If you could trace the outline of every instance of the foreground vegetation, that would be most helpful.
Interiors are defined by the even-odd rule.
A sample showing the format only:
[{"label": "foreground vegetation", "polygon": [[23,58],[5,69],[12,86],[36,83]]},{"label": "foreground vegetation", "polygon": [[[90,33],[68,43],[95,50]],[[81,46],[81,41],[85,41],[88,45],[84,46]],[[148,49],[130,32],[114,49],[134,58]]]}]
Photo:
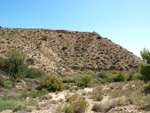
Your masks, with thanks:
[{"label": "foreground vegetation", "polygon": [[[77,70],[77,75],[65,75],[60,78],[53,75],[49,74],[43,77],[42,72],[34,68],[31,68],[29,64],[24,61],[24,58],[20,52],[14,51],[8,54],[6,58],[0,58],[0,89],[2,90],[2,94],[0,97],[0,112],[7,109],[15,111],[20,110],[26,110],[33,111],[28,108],[37,109],[41,109],[41,105],[37,103],[40,101],[47,100],[56,105],[55,110],[60,113],[62,112],[69,113],[83,113],[88,111],[88,107],[92,104],[92,110],[96,112],[107,112],[116,107],[123,107],[132,105],[136,105],[136,110],[150,111],[150,87],[149,83],[145,83],[144,81],[150,81],[149,74],[149,59],[150,55],[149,51],[144,49],[141,53],[142,58],[148,63],[141,63],[141,68],[140,72],[130,71],[118,71],[114,70],[110,71],[99,71],[101,72],[93,71],[81,71]],[[59,96],[59,94],[66,95],[62,98],[57,100],[53,100],[53,97],[47,93]],[[22,89],[18,89],[18,85],[22,84]],[[87,89],[91,91],[83,91],[87,88]],[[68,93],[63,94],[63,90]],[[19,83],[21,84],[17,85]]]}]

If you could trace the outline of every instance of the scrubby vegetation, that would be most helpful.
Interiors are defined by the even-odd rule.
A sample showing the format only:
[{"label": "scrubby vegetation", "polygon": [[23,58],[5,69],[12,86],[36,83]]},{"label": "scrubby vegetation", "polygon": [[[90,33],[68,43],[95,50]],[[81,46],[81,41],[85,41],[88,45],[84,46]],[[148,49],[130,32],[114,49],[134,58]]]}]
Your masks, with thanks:
[{"label": "scrubby vegetation", "polygon": [[114,82],[119,82],[127,80],[126,79],[126,78],[123,74],[122,72],[119,72],[117,76],[114,78]]},{"label": "scrubby vegetation", "polygon": [[93,95],[92,96],[93,100],[97,101],[101,101],[103,99],[102,92],[102,86],[97,86],[93,91]]},{"label": "scrubby vegetation", "polygon": [[62,91],[64,88],[64,86],[61,80],[60,80],[55,76],[49,74],[49,75],[46,76],[42,82],[41,85],[42,88],[45,88],[49,91]]},{"label": "scrubby vegetation", "polygon": [[93,82],[93,77],[91,75],[87,74],[85,75],[83,75],[79,81],[78,84],[78,86],[82,87],[82,86],[86,87],[92,84]]},{"label": "scrubby vegetation", "polygon": [[142,75],[142,77],[144,80],[145,81],[149,81],[150,79],[150,54],[149,50],[144,48],[140,53],[141,53],[141,55],[142,59],[146,62],[145,63],[141,63],[140,66],[141,70],[140,71]]},{"label": "scrubby vegetation", "polygon": [[88,106],[88,104],[86,100],[80,95],[76,94],[72,95],[68,95],[67,100],[69,104],[68,105],[64,105],[64,107],[60,106],[62,108],[59,108],[59,112],[62,111],[64,111],[66,113],[84,113]]},{"label": "scrubby vegetation", "polygon": [[16,50],[11,50],[13,51],[9,51],[6,56],[8,58],[4,58],[0,57],[0,69],[9,75],[14,77],[15,78],[22,78],[20,79],[27,78],[33,78],[40,77],[41,75],[40,71],[34,68],[29,68],[29,65],[24,62],[24,55],[20,52]]},{"label": "scrubby vegetation", "polygon": [[[144,62],[140,63],[140,71],[139,68],[139,62],[142,61],[130,52],[118,45],[113,43],[108,39],[102,37],[96,33],[82,33],[59,30],[61,31],[34,29],[34,33],[33,30],[0,28],[0,33],[2,37],[0,37],[0,87],[0,111],[7,109],[15,111],[22,110],[29,112],[36,110],[42,113],[42,110],[52,110],[49,112],[55,112],[57,108],[58,113],[64,112],[65,113],[87,113],[92,110],[96,112],[107,112],[122,107],[120,110],[128,110],[132,112],[128,107],[131,107],[138,111],[150,111],[150,86],[148,81],[150,80],[150,53],[148,49],[143,49],[141,52],[141,56]],[[14,50],[7,52],[7,49],[14,48]],[[44,74],[40,69],[44,69]],[[15,41],[19,42],[15,45]]]}]

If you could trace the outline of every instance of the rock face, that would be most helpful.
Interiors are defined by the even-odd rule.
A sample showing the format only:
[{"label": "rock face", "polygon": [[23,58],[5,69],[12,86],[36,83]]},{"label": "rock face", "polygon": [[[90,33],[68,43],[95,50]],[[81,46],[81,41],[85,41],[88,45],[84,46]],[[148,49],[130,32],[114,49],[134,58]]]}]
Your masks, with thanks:
[{"label": "rock face", "polygon": [[94,32],[83,32],[69,31],[61,30],[39,29],[24,29],[4,28],[0,28],[0,56],[4,56],[7,50],[16,49],[20,50],[20,51],[24,52],[26,60],[26,61],[30,63],[33,67],[44,70],[47,72],[58,75],[69,74],[73,73],[71,69],[90,70],[114,70],[112,69],[121,70],[138,70],[139,64],[142,60],[124,48],[114,43],[110,40],[106,38],[104,38],[98,34]]}]

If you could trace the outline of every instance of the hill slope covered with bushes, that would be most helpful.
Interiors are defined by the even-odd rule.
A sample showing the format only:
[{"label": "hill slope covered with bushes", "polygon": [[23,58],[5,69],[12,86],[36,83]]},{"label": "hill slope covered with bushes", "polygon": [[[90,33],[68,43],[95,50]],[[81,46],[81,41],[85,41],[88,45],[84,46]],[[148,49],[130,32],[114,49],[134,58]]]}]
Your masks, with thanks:
[{"label": "hill slope covered with bushes", "polygon": [[15,49],[19,50],[25,54],[25,56],[26,62],[30,62],[31,66],[36,68],[41,69],[49,73],[59,75],[70,74],[74,72],[73,68],[74,69],[99,71],[102,70],[138,70],[141,59],[136,56],[130,52],[126,49],[114,43],[110,40],[106,38],[104,38],[98,34],[94,32],[85,32],[69,31],[61,30],[39,29],[34,29],[4,28],[0,28],[0,55],[1,57],[5,57],[5,55],[8,50]]}]

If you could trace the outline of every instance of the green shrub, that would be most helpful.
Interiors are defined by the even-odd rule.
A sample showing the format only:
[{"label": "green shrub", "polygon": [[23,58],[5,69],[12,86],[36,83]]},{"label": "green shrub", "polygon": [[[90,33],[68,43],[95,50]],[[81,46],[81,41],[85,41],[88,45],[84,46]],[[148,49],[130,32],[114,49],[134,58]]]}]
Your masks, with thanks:
[{"label": "green shrub", "polygon": [[103,99],[102,95],[96,95],[95,100],[97,101],[101,101]]},{"label": "green shrub", "polygon": [[46,35],[41,36],[44,37],[42,39],[43,41],[47,41],[48,38],[50,38]]},{"label": "green shrub", "polygon": [[74,108],[70,105],[64,107],[64,112],[67,113],[74,113]]},{"label": "green shrub", "polygon": [[58,106],[57,111],[57,112],[72,113],[84,113],[87,107],[88,107],[88,103],[87,102],[82,96],[77,94],[76,92],[75,94],[71,95],[67,94],[65,97],[67,102],[68,102],[65,106],[64,103]]},{"label": "green shrub", "polygon": [[99,72],[98,74],[98,78],[99,77],[103,79],[108,77],[107,76],[105,72]]},{"label": "green shrub", "polygon": [[13,82],[10,80],[5,80],[7,81],[3,81],[4,87],[7,88],[12,88],[13,86]]},{"label": "green shrub", "polygon": [[41,72],[37,69],[33,68],[28,68],[26,78],[36,78],[41,76]]},{"label": "green shrub", "polygon": [[61,50],[66,50],[68,48],[65,46],[61,48],[63,49]]},{"label": "green shrub", "polygon": [[127,78],[123,75],[122,71],[121,73],[120,71],[116,77],[114,77],[114,82],[119,82],[127,80],[125,79]]},{"label": "green shrub", "polygon": [[69,103],[69,106],[65,107],[65,113],[84,113],[86,109],[88,106],[88,105],[87,101],[83,99],[83,97],[77,94],[75,94],[69,97],[66,97],[69,99],[67,99]]},{"label": "green shrub", "polygon": [[7,58],[6,59],[2,58],[0,58],[0,69],[10,75],[14,77],[15,78],[35,78],[40,76],[40,71],[37,71],[39,70],[33,68],[29,68],[28,64],[25,64],[24,61],[24,57],[23,57],[24,55],[18,51],[17,50],[13,50],[10,52],[8,52],[7,56],[6,54]]},{"label": "green shrub", "polygon": [[44,79],[41,84],[41,87],[45,88],[49,91],[62,91],[64,88],[64,86],[61,80],[59,80],[56,76],[48,75],[44,78]]},{"label": "green shrub", "polygon": [[69,105],[64,107],[64,112],[67,113],[84,113],[86,109],[88,106],[88,104],[86,100],[75,100],[74,102],[69,104]]},{"label": "green shrub", "polygon": [[109,78],[105,78],[100,82],[104,84],[106,83],[110,83],[114,81],[113,79],[115,78],[112,77],[107,77]]},{"label": "green shrub", "polygon": [[93,100],[97,101],[101,101],[103,99],[102,92],[102,86],[101,85],[97,87],[95,87],[97,88],[93,90],[93,96],[92,94]]},{"label": "green shrub", "polygon": [[[144,81],[149,81],[150,80],[150,51],[148,49],[144,48],[142,51],[140,51],[140,53],[143,60],[144,60],[146,63],[142,63],[140,64],[140,72],[142,74],[142,77]],[[147,64],[146,63],[147,63]]]},{"label": "green shrub", "polygon": [[88,106],[88,104],[86,100],[78,100],[74,101],[71,105],[74,109],[74,113],[84,113],[86,109]]},{"label": "green shrub", "polygon": [[135,73],[135,71],[132,71],[128,77],[127,80],[128,81],[132,80]]},{"label": "green shrub", "polygon": [[150,64],[150,51],[148,49],[144,48],[141,52],[140,50],[140,54],[142,58],[146,63]]},{"label": "green shrub", "polygon": [[142,63],[140,65],[140,70],[141,68],[140,72],[142,75],[143,80],[145,81],[149,81],[150,79],[150,64]]},{"label": "green shrub", "polygon": [[62,79],[63,83],[75,83],[76,82],[75,78],[74,78],[68,77],[70,78],[64,78]]},{"label": "green shrub", "polygon": [[133,75],[130,74],[127,79],[127,81],[129,81],[133,79]]},{"label": "green shrub", "polygon": [[83,75],[78,83],[78,86],[85,86],[86,87],[92,84],[93,82],[93,77],[91,75],[87,74],[85,75]]},{"label": "green shrub", "polygon": [[119,73],[115,70],[111,71],[112,74],[116,74]]},{"label": "green shrub", "polygon": [[[111,69],[116,69],[116,66],[115,65],[111,65],[109,68],[109,69],[113,70]],[[115,73],[114,72],[114,74],[115,74]]]}]

